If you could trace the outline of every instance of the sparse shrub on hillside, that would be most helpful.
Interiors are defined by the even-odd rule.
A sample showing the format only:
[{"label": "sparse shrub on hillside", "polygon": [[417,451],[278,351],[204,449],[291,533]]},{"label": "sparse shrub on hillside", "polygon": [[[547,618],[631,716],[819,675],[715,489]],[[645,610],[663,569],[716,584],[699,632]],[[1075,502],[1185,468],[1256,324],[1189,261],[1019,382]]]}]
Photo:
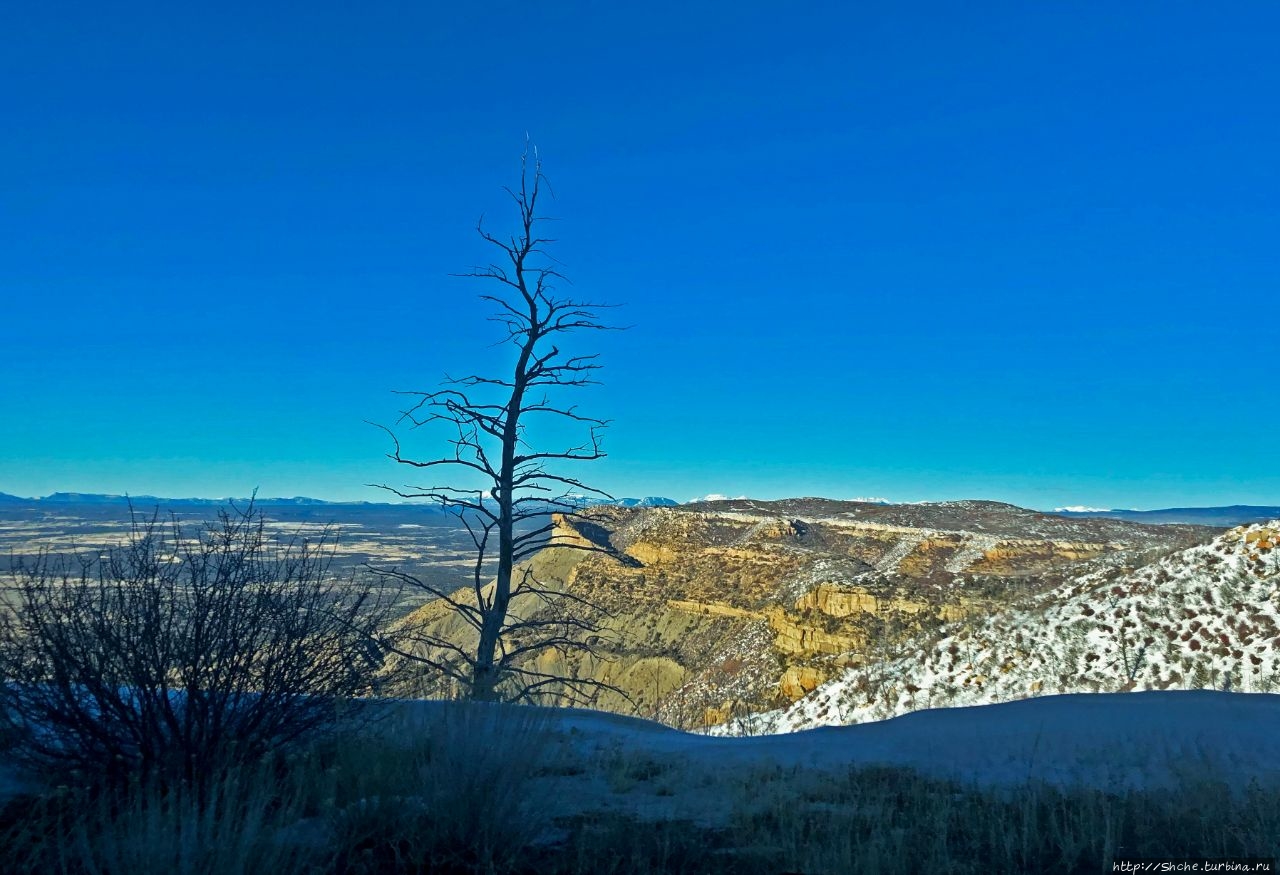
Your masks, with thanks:
[{"label": "sparse shrub on hillside", "polygon": [[251,762],[310,738],[339,719],[342,701],[369,692],[382,662],[376,642],[389,607],[368,584],[332,582],[328,574],[329,550],[302,540],[273,544],[264,534],[264,520],[251,504],[245,511],[222,511],[218,523],[192,536],[178,524],[136,519],[127,542],[99,556],[71,558],[47,553],[11,572],[15,606],[0,617],[0,654],[4,715],[18,755],[39,769],[79,773],[83,779],[118,786],[129,780],[158,777],[202,784],[231,764]]}]

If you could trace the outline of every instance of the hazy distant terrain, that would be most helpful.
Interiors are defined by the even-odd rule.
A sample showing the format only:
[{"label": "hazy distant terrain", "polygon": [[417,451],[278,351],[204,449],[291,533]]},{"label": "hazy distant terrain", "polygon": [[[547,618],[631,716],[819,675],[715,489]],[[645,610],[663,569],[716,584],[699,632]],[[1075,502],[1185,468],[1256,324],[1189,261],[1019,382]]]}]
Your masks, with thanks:
[{"label": "hazy distant terrain", "polygon": [[[475,558],[469,535],[456,518],[430,505],[354,504],[328,503],[307,499],[265,499],[256,504],[265,515],[268,531],[284,542],[294,537],[316,541],[328,531],[334,553],[331,571],[342,577],[353,573],[366,562],[376,567],[395,568],[445,588],[468,585]],[[130,530],[131,518],[128,503],[117,496],[63,495],[38,500],[18,499],[7,495],[0,502],[0,570],[7,570],[13,561],[34,556],[42,550],[64,553],[96,552],[122,541]],[[160,499],[141,497],[133,499],[133,511],[142,522],[158,513],[160,521],[178,520],[185,527],[194,528],[216,519],[218,512],[232,506],[221,500]],[[234,506],[244,508],[247,503],[239,500]]]},{"label": "hazy distant terrain", "polygon": [[[350,575],[366,564],[379,568],[396,568],[444,590],[471,584],[476,551],[468,533],[456,516],[432,504],[401,504],[362,502],[332,502],[306,497],[255,499],[254,506],[264,514],[268,530],[281,541],[297,538],[315,541],[326,535],[333,552],[331,571],[340,576]],[[220,511],[248,507],[249,499],[173,498],[61,492],[40,498],[26,498],[0,492],[0,573],[10,568],[14,561],[34,556],[44,549],[58,553],[98,552],[125,539],[132,523],[131,511],[141,523],[156,515],[165,523],[176,520],[189,529],[215,520]],[[675,505],[673,500],[656,497],[618,499],[618,506],[639,508]],[[540,525],[545,516],[525,521],[526,530]],[[492,562],[486,564],[485,576],[493,574]],[[600,503],[583,499],[583,505]]]},{"label": "hazy distant terrain", "polygon": [[1185,524],[1224,527],[1261,523],[1280,518],[1280,506],[1264,506],[1235,505],[1220,507],[1173,508],[1152,510],[1129,510],[1125,509],[1099,510],[1092,509],[1086,510],[1062,509],[1055,512],[1059,515],[1077,518],[1104,518],[1151,524]]}]

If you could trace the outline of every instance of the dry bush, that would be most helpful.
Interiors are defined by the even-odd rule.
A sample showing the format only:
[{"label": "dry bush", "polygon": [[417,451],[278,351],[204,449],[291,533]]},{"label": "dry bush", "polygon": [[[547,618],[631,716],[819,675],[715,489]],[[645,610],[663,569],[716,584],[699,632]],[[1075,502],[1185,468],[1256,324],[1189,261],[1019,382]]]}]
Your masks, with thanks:
[{"label": "dry bush", "polygon": [[272,542],[265,536],[263,518],[251,505],[243,512],[222,511],[217,523],[190,537],[175,520],[168,525],[136,518],[128,541],[100,556],[70,557],[45,553],[10,573],[15,607],[0,616],[0,670],[4,716],[17,756],[40,770],[118,786],[133,778],[161,775],[189,782],[207,781],[227,765],[250,762],[309,738],[340,720],[342,701],[370,692],[382,662],[377,642],[390,605],[369,584],[335,582],[327,573],[332,551],[305,541]]}]

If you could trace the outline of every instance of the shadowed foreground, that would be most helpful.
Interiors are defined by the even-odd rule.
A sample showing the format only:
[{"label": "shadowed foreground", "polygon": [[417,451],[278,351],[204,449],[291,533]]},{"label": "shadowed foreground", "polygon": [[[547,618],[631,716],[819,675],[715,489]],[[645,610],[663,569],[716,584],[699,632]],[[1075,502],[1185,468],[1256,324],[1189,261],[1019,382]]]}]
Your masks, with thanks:
[{"label": "shadowed foreground", "polygon": [[695,736],[643,721],[592,712],[423,702],[387,703],[384,718],[357,733],[342,734],[257,770],[232,773],[205,801],[139,784],[122,800],[97,797],[86,790],[6,782],[5,837],[14,871],[93,872],[551,872],[564,873],[937,871],[941,872],[1100,871],[1117,854],[1156,856],[1275,856],[1280,850],[1280,742],[1270,731],[1280,716],[1280,695],[1169,693],[1061,696],[993,706],[923,712],[880,723],[750,739]]}]

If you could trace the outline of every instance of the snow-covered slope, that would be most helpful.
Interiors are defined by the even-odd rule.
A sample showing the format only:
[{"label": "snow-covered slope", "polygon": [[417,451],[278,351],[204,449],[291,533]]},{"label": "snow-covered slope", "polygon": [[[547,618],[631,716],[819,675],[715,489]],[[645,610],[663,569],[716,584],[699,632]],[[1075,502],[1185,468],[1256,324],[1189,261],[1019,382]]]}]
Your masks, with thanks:
[{"label": "snow-covered slope", "polygon": [[1137,570],[1108,568],[1073,580],[1027,604],[946,629],[940,639],[921,641],[887,663],[852,666],[787,709],[765,713],[723,728],[724,732],[779,732],[880,719],[921,709],[994,703],[1053,693],[1208,688],[1263,693],[1280,688],[1280,522],[1239,527],[1201,545],[1179,552]]},{"label": "snow-covered slope", "polygon": [[769,765],[845,773],[851,768],[886,765],[913,768],[925,774],[988,786],[1010,786],[1041,780],[1059,786],[1085,786],[1113,790],[1167,787],[1209,780],[1242,790],[1252,782],[1280,785],[1280,695],[1249,695],[1211,691],[1157,691],[1127,694],[1072,694],[985,706],[928,710],[874,723],[747,738],[710,737],[678,731],[647,721],[599,712],[559,709],[552,712],[557,729],[568,736],[580,754],[619,748],[631,756],[664,755],[685,759],[690,788],[701,783],[703,766],[722,774],[750,774],[753,768]]},{"label": "snow-covered slope", "polygon": [[[603,712],[562,708],[545,709],[545,722],[527,711],[511,713],[513,730],[502,730],[502,719],[446,724],[474,728],[513,741],[512,731],[521,732],[521,755],[545,756],[557,747],[566,759],[561,767],[542,770],[531,792],[560,817],[599,811],[626,812],[653,819],[712,821],[726,813],[759,776],[781,768],[792,782],[829,775],[847,777],[851,769],[882,766],[912,768],[927,776],[952,779],[981,787],[1015,787],[1040,780],[1055,786],[1112,790],[1173,788],[1194,791],[1200,782],[1215,782],[1240,792],[1253,784],[1280,787],[1280,695],[1250,695],[1212,691],[1168,691],[1121,694],[1062,695],[987,706],[928,710],[878,722],[748,738],[725,738],[683,732],[652,721]],[[402,699],[370,727],[404,741],[436,730],[455,703]],[[0,806],[16,795],[39,791],[39,785],[0,757]],[[619,759],[621,779],[612,783],[593,778],[583,765],[602,758]],[[661,774],[661,790],[645,792],[624,774]],[[516,706],[490,705],[496,715]]]}]

